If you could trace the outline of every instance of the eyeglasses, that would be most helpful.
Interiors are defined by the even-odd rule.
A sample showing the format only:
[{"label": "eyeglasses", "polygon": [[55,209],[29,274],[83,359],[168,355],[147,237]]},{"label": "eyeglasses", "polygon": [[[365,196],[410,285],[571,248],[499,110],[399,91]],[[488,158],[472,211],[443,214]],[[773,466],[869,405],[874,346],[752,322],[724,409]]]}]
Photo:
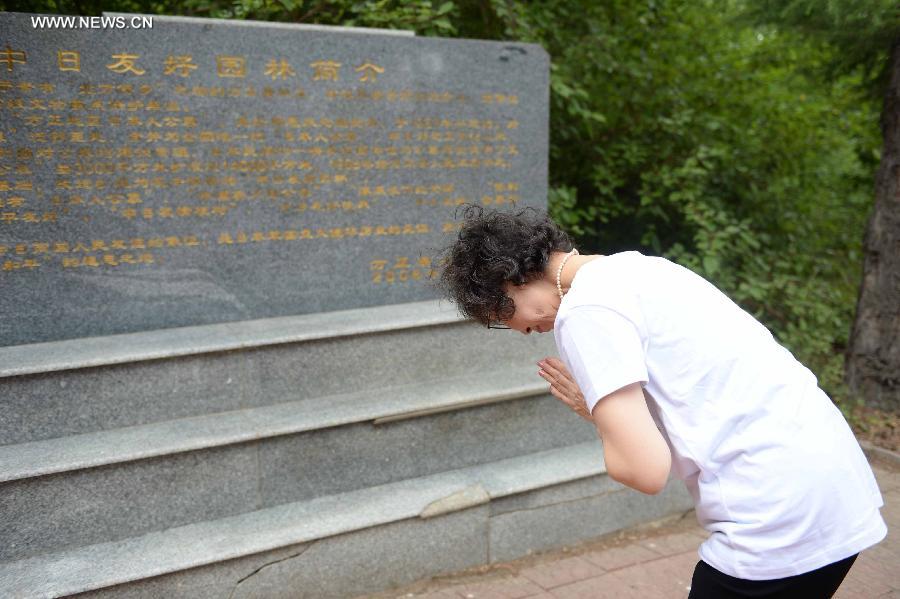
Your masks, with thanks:
[{"label": "eyeglasses", "polygon": [[508,330],[511,328],[505,325],[494,323],[490,323],[487,328],[492,329]]}]

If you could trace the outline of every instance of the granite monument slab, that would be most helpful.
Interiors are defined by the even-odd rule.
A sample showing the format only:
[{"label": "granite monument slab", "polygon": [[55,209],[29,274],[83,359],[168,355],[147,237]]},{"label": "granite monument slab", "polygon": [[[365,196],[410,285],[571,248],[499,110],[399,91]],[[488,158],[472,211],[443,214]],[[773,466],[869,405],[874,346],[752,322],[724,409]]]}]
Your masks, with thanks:
[{"label": "granite monument slab", "polygon": [[436,276],[435,254],[459,228],[458,206],[466,202],[504,210],[525,207],[546,208],[549,56],[535,44],[421,37],[335,28],[129,15],[105,15],[106,21],[50,20],[50,16],[0,12],[0,346],[416,301],[437,297],[427,282]]}]

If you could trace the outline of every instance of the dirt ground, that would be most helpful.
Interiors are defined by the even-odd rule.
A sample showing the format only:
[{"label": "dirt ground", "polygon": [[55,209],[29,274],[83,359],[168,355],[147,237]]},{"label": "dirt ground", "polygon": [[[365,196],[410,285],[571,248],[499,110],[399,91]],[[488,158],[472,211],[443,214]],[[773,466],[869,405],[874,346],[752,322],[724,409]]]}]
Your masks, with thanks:
[{"label": "dirt ground", "polygon": [[896,452],[900,451],[900,415],[883,412],[870,408],[860,406],[851,410],[848,420],[852,428],[859,439],[863,439],[873,444]]}]

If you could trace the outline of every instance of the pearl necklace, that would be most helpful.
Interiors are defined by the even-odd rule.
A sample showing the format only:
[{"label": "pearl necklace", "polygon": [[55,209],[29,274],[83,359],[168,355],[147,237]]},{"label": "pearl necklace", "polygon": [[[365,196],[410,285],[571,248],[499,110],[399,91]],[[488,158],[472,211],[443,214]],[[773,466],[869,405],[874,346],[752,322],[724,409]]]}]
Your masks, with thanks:
[{"label": "pearl necklace", "polygon": [[567,260],[573,255],[578,255],[578,250],[573,247],[573,250],[566,255],[559,267],[556,276],[556,283],[560,299],[563,300],[563,294],[561,286],[560,278],[562,270]]}]

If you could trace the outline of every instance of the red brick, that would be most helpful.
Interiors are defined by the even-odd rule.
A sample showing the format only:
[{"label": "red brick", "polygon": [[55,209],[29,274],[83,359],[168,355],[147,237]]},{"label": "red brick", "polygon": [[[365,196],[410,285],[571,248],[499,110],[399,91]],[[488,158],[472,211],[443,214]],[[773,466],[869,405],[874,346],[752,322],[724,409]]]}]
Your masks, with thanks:
[{"label": "red brick", "polygon": [[520,576],[505,578],[481,582],[474,582],[456,585],[449,589],[464,599],[518,599],[526,597],[530,597],[543,591],[543,589],[530,580]]},{"label": "red brick", "polygon": [[[428,592],[424,594],[413,594],[414,599],[460,599],[460,595],[450,590],[436,590],[438,591]],[[406,599],[407,595],[401,595],[396,598],[399,599]]]},{"label": "red brick", "polygon": [[651,550],[664,555],[671,555],[688,551],[696,552],[700,545],[706,539],[706,532],[698,526],[699,532],[690,531],[646,539],[640,542],[641,545]]},{"label": "red brick", "polygon": [[577,582],[552,589],[548,592],[556,599],[668,599],[657,590],[642,584],[638,581],[632,581],[613,576],[622,570],[599,577]]},{"label": "red brick", "polygon": [[639,563],[660,558],[660,554],[640,545],[634,544],[597,551],[588,552],[582,555],[584,559],[607,570],[613,570]]},{"label": "red brick", "polygon": [[536,565],[536,566],[519,571],[521,575],[533,581],[544,589],[548,589],[585,579],[599,576],[605,573],[605,569],[579,556],[574,556]]},{"label": "red brick", "polygon": [[665,597],[687,597],[694,568],[698,559],[693,553],[688,552],[659,559],[651,562],[638,564],[613,572],[612,575],[631,589],[641,589],[649,595],[656,594]]},{"label": "red brick", "polygon": [[855,562],[835,596],[836,599],[870,599],[885,594],[900,585],[896,567],[888,567],[863,551]]}]

